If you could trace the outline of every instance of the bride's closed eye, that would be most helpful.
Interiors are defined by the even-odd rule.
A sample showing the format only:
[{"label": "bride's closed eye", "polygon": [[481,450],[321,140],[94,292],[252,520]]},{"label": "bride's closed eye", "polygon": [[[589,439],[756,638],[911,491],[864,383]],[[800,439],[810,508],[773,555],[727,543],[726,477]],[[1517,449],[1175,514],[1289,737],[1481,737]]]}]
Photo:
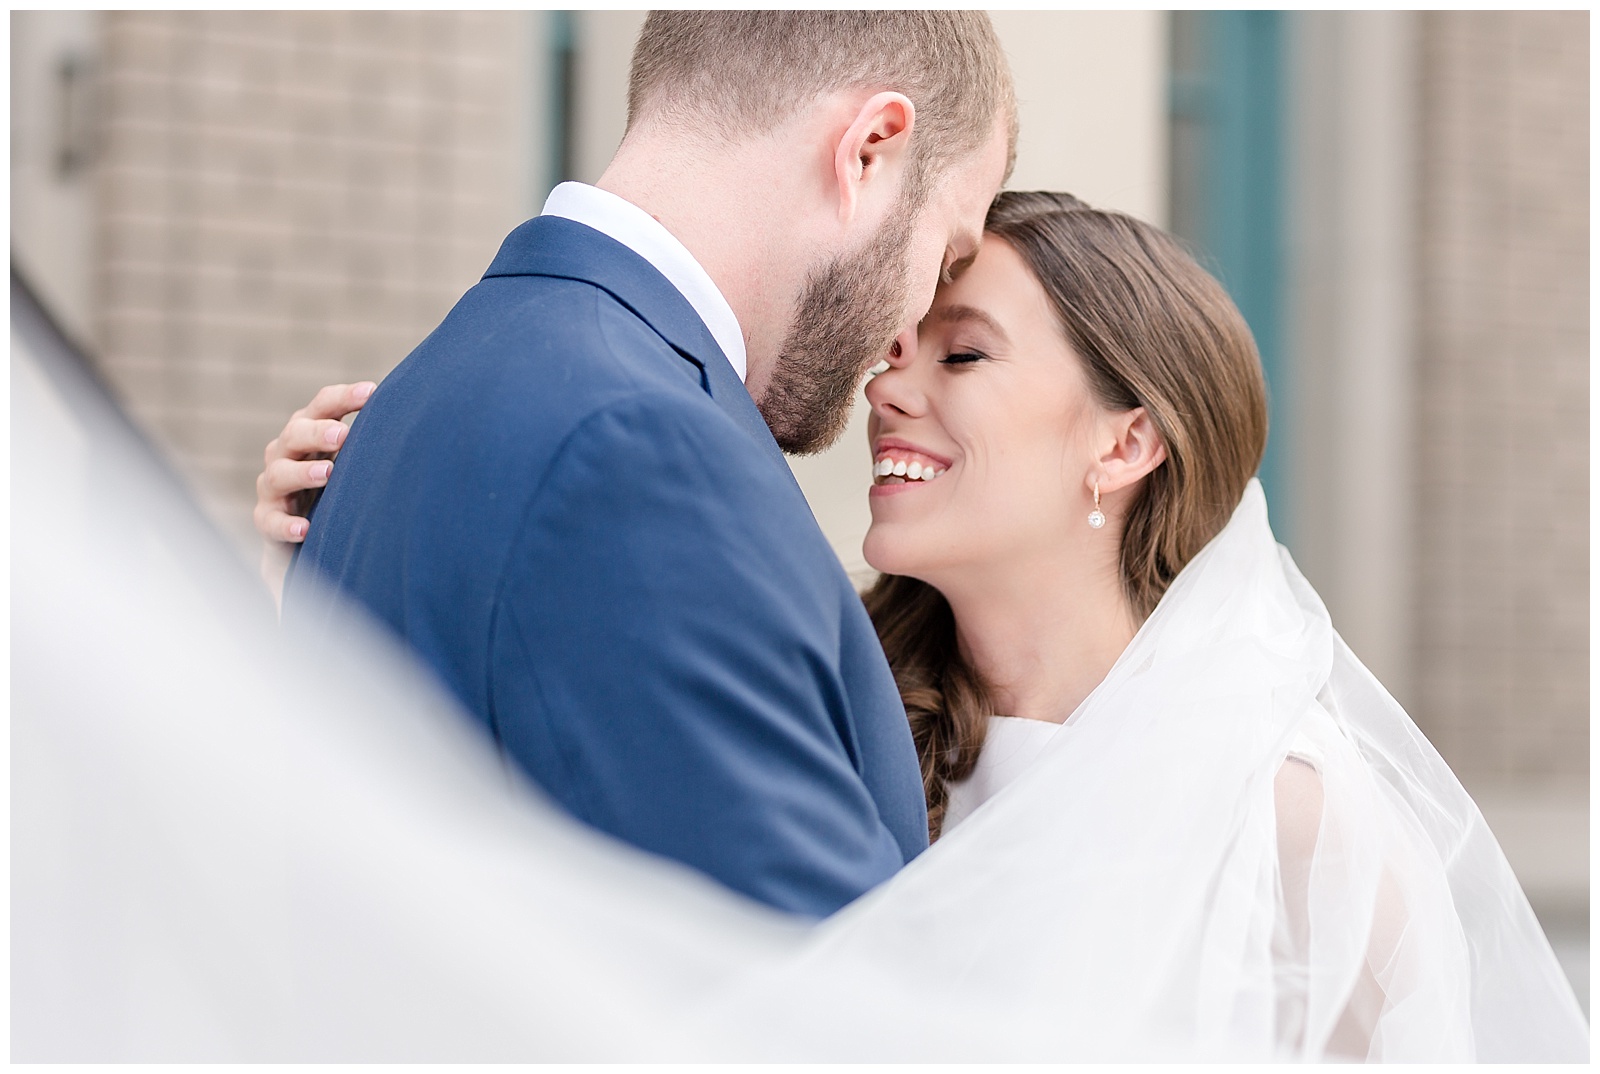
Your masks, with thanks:
[{"label": "bride's closed eye", "polygon": [[968,365],[987,360],[987,356],[982,353],[970,350],[952,353],[940,360],[941,364],[954,365]]}]

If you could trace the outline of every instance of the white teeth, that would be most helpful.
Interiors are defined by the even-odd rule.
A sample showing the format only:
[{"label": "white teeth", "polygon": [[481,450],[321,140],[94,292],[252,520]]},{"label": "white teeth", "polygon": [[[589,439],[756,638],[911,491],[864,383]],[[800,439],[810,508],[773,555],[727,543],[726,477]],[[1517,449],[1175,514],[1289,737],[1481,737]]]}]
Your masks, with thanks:
[{"label": "white teeth", "polygon": [[874,463],[872,473],[875,478],[886,479],[883,483],[904,483],[908,481],[929,481],[941,475],[944,471],[931,464],[924,464],[919,461],[896,460],[887,456]]}]

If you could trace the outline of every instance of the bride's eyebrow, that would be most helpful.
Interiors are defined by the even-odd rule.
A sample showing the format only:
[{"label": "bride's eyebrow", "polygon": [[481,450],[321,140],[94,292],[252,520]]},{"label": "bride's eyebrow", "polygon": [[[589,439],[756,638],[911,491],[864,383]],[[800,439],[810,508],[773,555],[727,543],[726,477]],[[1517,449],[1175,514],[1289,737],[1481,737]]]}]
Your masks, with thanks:
[{"label": "bride's eyebrow", "polygon": [[970,321],[981,324],[996,336],[1001,343],[1009,343],[1009,338],[998,322],[986,312],[975,307],[957,304],[951,304],[935,308],[927,315],[927,320],[944,324],[950,324]]}]

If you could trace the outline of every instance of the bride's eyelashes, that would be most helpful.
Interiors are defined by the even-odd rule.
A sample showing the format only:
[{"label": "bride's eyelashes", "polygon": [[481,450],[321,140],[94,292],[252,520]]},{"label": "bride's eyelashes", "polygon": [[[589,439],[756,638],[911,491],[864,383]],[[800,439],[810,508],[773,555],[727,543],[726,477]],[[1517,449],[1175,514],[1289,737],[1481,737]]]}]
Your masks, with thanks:
[{"label": "bride's eyelashes", "polygon": [[952,365],[968,365],[987,360],[987,356],[982,353],[970,350],[952,353],[940,360],[941,364]]}]

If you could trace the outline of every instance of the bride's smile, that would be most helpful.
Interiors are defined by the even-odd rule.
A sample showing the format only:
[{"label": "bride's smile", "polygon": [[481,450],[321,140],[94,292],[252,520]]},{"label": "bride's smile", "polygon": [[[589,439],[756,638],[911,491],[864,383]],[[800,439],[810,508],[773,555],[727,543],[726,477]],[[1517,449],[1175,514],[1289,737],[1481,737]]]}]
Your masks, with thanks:
[{"label": "bride's smile", "polygon": [[909,483],[928,482],[944,474],[951,464],[948,459],[934,455],[914,445],[892,438],[883,438],[874,445],[874,488],[883,490],[881,494],[889,494],[890,490]]}]

